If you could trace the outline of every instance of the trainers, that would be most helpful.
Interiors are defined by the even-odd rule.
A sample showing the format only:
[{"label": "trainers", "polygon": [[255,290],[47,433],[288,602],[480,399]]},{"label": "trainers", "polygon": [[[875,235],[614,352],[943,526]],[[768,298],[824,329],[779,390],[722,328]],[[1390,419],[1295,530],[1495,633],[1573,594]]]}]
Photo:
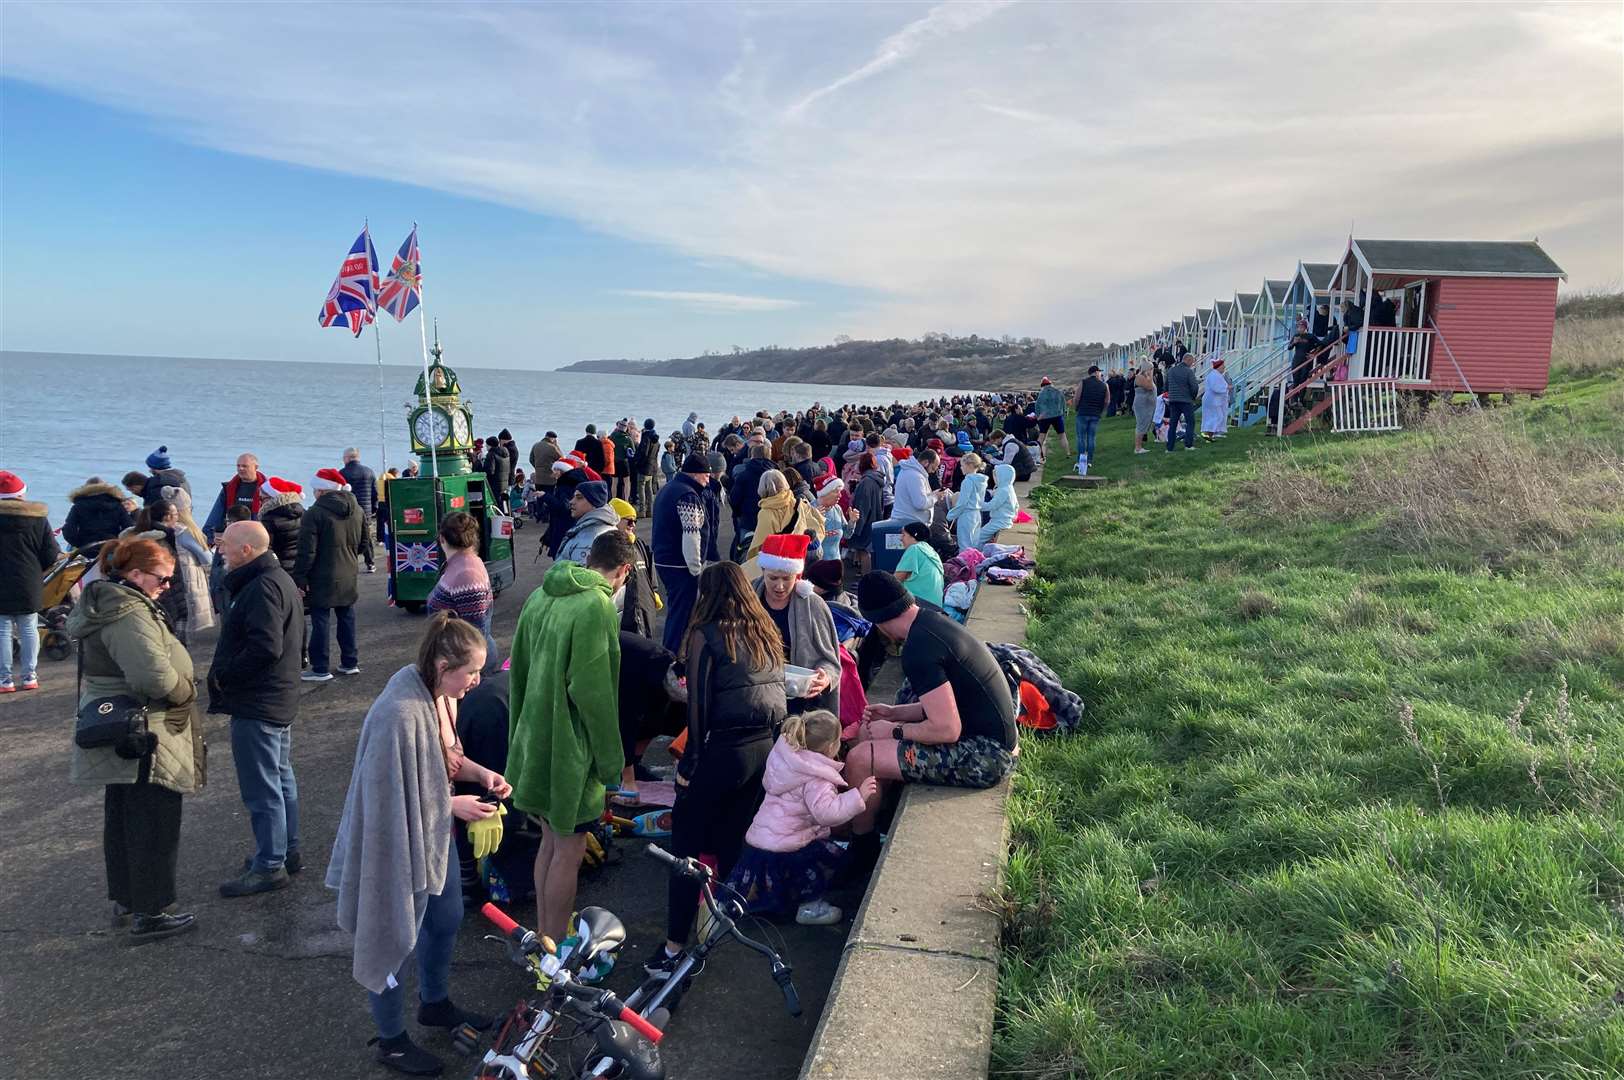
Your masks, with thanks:
[{"label": "trainers", "polygon": [[20,683],[19,688],[24,691],[37,690],[39,686],[37,676],[30,674],[24,676]]},{"label": "trainers", "polygon": [[474,1013],[460,1008],[448,998],[441,1001],[431,1003],[421,1002],[416,1021],[422,1026],[442,1028],[451,1030],[465,1025],[479,1031],[485,1031],[493,1026],[496,1018],[490,1015]]},{"label": "trainers", "polygon": [[17,692],[17,688],[12,679],[8,677],[0,681],[0,694]]},{"label": "trainers", "polygon": [[219,888],[219,892],[222,897],[229,898],[241,897],[279,890],[291,884],[289,876],[284,868],[279,867],[273,870],[265,871],[249,870],[238,877],[222,884]]},{"label": "trainers", "polygon": [[796,923],[803,925],[823,926],[838,923],[843,917],[842,910],[822,899],[801,904],[796,912]]},{"label": "trainers", "polygon": [[360,674],[360,669],[358,665],[350,665],[348,666],[340,666],[337,670],[338,675],[351,676]]},{"label": "trainers", "polygon": [[139,944],[173,936],[195,929],[195,915],[191,913],[161,913],[154,915],[134,914],[131,919],[130,937],[133,943]]},{"label": "trainers", "polygon": [[301,675],[301,681],[317,683],[322,683],[333,680],[334,676],[328,672],[319,672],[312,670],[306,670]]},{"label": "trainers", "polygon": [[404,1074],[418,1076],[437,1076],[443,1072],[444,1064],[438,1057],[411,1042],[410,1038],[404,1032],[392,1038],[376,1037],[369,1041],[369,1045],[376,1045],[376,1060],[386,1067]]},{"label": "trainers", "polygon": [[365,572],[368,574],[376,574],[376,567],[371,565],[366,567]]},{"label": "trainers", "polygon": [[[287,852],[283,866],[286,873],[290,875],[295,875],[301,872],[303,868],[302,857],[298,850]],[[244,859],[242,867],[242,873],[246,874],[252,871],[254,860],[253,855]]]},{"label": "trainers", "polygon": [[1151,453],[1149,449],[1142,448],[1135,451],[1135,454],[1146,454]]},{"label": "trainers", "polygon": [[664,943],[656,944],[654,952],[644,964],[644,971],[651,978],[663,981],[671,978],[682,960],[682,956],[680,952],[674,955],[666,952]]}]

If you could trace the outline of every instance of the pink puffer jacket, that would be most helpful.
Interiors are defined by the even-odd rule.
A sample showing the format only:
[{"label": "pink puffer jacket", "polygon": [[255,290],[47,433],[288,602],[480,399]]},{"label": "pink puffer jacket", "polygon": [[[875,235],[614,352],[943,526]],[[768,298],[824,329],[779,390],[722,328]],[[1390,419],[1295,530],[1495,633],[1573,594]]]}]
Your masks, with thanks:
[{"label": "pink puffer jacket", "polygon": [[840,790],[846,783],[839,763],[811,749],[795,749],[780,736],[772,749],[765,767],[763,786],[767,794],[745,837],[747,843],[759,850],[783,853],[794,852],[830,835],[831,827],[849,822],[863,809],[863,801],[856,789]]}]

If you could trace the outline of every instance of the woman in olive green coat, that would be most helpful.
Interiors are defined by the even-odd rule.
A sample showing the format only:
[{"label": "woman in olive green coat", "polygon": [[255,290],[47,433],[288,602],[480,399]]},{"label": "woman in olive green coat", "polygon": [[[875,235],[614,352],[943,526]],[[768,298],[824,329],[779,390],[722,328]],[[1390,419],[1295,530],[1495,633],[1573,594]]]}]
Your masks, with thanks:
[{"label": "woman in olive green coat", "polygon": [[79,643],[84,669],[79,705],[115,695],[127,695],[147,705],[147,754],[130,747],[85,749],[74,746],[73,782],[105,785],[104,854],[115,925],[130,924],[132,938],[143,942],[192,929],[193,914],[165,912],[175,901],[175,876],[183,795],[194,793],[203,786],[206,751],[194,713],[195,689],[192,659],[171,629],[157,602],[175,572],[174,554],[154,540],[129,537],[106,543],[97,561],[103,576],[86,587],[68,620],[68,631]]}]

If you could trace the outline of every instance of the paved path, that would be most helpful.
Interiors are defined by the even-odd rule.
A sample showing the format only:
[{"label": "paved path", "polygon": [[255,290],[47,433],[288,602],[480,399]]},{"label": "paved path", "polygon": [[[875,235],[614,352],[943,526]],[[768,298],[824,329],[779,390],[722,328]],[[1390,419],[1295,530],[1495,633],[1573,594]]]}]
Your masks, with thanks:
[{"label": "paved path", "polygon": [[[0,698],[0,821],[0,873],[0,1075],[31,1080],[69,1080],[106,1074],[148,1079],[383,1077],[364,1044],[372,1034],[363,991],[350,979],[350,943],[334,924],[332,898],[321,882],[342,806],[362,717],[389,676],[412,660],[421,620],[386,606],[384,573],[360,578],[361,676],[303,687],[293,744],[308,868],[288,890],[247,899],[221,900],[215,891],[251,850],[249,825],[237,791],[224,717],[206,717],[210,778],[205,792],[186,801],[178,875],[181,904],[199,915],[197,932],[135,948],[108,927],[101,850],[102,790],[67,783],[74,669],[71,662],[42,662],[43,690]],[[785,942],[806,1014],[791,1020],[761,958],[736,947],[718,953],[672,1022],[663,1049],[672,1079],[794,1077],[822,1009],[850,922],[832,927],[773,926]],[[582,881],[581,899],[616,911],[629,927],[625,961],[607,983],[624,993],[637,983],[643,950],[663,936],[666,879],[638,842],[622,841],[616,862]],[[455,1000],[472,1008],[504,1011],[525,991],[523,979],[498,946],[481,940],[483,922],[470,912],[457,947],[452,982]],[[533,526],[518,534],[519,581],[496,602],[496,637],[506,649],[522,600],[539,584],[543,563],[532,563],[539,532]],[[213,631],[192,649],[201,679],[213,650]],[[446,1039],[428,1035],[425,1043],[453,1061]],[[473,1069],[454,1062],[447,1075],[469,1075]]]}]

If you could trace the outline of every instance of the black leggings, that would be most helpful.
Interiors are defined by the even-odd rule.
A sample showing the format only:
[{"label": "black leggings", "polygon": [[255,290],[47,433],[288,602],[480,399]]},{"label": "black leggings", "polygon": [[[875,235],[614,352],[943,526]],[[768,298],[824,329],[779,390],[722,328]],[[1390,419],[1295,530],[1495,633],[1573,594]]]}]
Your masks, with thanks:
[{"label": "black leggings", "polygon": [[[715,734],[703,748],[689,747],[689,753],[703,752],[687,786],[678,786],[673,814],[671,851],[682,858],[708,853],[715,857],[717,874],[723,881],[729,875],[743,845],[745,835],[763,798],[762,775],[773,741],[772,731],[764,729],[758,736],[731,745]],[[687,942],[699,904],[700,886],[674,874],[668,886],[668,941]]]},{"label": "black leggings", "polygon": [[176,900],[176,874],[183,797],[175,791],[152,783],[107,784],[104,803],[104,851],[109,899],[137,914],[156,915]]}]

